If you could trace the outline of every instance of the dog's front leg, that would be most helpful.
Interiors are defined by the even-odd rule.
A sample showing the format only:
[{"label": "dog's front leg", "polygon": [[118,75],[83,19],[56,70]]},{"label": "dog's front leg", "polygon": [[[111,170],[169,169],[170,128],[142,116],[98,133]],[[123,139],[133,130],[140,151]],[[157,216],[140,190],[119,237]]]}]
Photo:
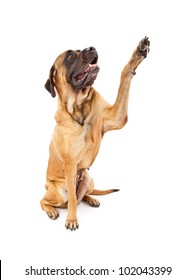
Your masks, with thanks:
[{"label": "dog's front leg", "polygon": [[72,230],[76,230],[79,226],[77,218],[76,209],[77,211],[77,206],[76,187],[76,169],[74,165],[69,162],[67,163],[66,161],[65,172],[66,184],[68,195],[68,215],[66,221],[65,227],[68,229]]},{"label": "dog's front leg", "polygon": [[103,129],[103,133],[109,130],[118,129],[122,128],[126,123],[127,121],[127,115],[128,105],[129,93],[131,81],[134,75],[135,75],[135,71],[138,66],[143,60],[147,55],[149,51],[149,47],[150,43],[147,37],[143,38],[145,39],[142,39],[133,53],[131,58],[128,63],[122,71],[118,94],[116,101],[113,106],[110,107],[106,109],[105,113]]}]

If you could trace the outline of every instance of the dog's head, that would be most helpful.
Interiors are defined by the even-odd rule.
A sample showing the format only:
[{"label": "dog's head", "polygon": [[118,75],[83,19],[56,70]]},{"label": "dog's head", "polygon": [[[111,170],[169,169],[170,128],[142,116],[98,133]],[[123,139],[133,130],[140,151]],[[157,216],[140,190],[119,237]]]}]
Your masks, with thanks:
[{"label": "dog's head", "polygon": [[69,50],[59,55],[54,64],[51,68],[49,78],[45,84],[45,88],[51,93],[52,97],[56,96],[54,87],[59,91],[61,91],[63,87],[70,85],[75,91],[84,89],[87,87],[92,85],[96,78],[99,71],[99,68],[97,64],[98,59],[98,55],[96,50],[93,46],[80,51],[81,50],[72,51],[74,50]]}]

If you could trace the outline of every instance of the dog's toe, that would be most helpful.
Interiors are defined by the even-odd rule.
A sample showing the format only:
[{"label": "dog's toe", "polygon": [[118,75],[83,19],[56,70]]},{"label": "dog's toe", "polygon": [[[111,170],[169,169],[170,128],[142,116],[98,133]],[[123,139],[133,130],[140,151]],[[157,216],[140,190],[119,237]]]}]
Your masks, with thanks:
[{"label": "dog's toe", "polygon": [[52,206],[48,205],[42,205],[42,208],[46,213],[50,219],[54,220],[58,218],[59,216],[59,214],[56,208]]},{"label": "dog's toe", "polygon": [[48,211],[47,214],[50,219],[54,220],[58,218],[59,216],[59,214],[55,208],[54,211]]},{"label": "dog's toe", "polygon": [[90,196],[91,195],[86,195],[85,197],[84,195],[83,201],[84,201],[88,204],[93,207],[99,207],[100,206],[100,202],[96,199]]},{"label": "dog's toe", "polygon": [[91,205],[89,206],[95,207],[99,207],[100,206],[100,202],[98,200],[94,199],[92,200],[91,200],[89,204]]},{"label": "dog's toe", "polygon": [[67,219],[67,220],[65,225],[66,229],[70,229],[71,231],[75,230],[79,228],[79,225],[77,220],[73,220]]},{"label": "dog's toe", "polygon": [[149,46],[150,48],[150,42],[148,37],[144,37],[140,42],[138,46],[138,56],[143,56],[145,59],[147,55],[148,54],[150,50]]}]

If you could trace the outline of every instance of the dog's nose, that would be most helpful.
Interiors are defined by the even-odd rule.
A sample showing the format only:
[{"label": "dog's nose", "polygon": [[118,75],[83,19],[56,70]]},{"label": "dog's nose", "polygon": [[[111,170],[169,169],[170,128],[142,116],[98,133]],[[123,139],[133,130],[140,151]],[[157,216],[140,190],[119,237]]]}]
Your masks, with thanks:
[{"label": "dog's nose", "polygon": [[95,49],[95,48],[91,46],[92,47],[89,47],[83,50],[84,52],[87,51],[94,51]]},{"label": "dog's nose", "polygon": [[88,51],[92,51],[96,49],[94,47],[90,47],[89,46]]},{"label": "dog's nose", "polygon": [[89,47],[84,49],[83,50],[80,54],[80,59],[83,61],[87,61],[91,60],[90,61],[95,57],[97,57],[97,53],[95,48],[93,47]]}]

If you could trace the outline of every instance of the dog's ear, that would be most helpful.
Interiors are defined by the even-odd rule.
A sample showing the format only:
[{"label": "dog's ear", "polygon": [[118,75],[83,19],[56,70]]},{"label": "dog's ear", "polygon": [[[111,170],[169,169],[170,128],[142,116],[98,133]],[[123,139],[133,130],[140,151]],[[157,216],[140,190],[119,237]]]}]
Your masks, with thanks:
[{"label": "dog's ear", "polygon": [[54,98],[56,95],[54,88],[54,84],[53,79],[54,72],[56,72],[56,70],[54,66],[52,66],[50,70],[49,79],[46,81],[45,86],[46,89],[49,93],[50,91],[51,96]]}]

